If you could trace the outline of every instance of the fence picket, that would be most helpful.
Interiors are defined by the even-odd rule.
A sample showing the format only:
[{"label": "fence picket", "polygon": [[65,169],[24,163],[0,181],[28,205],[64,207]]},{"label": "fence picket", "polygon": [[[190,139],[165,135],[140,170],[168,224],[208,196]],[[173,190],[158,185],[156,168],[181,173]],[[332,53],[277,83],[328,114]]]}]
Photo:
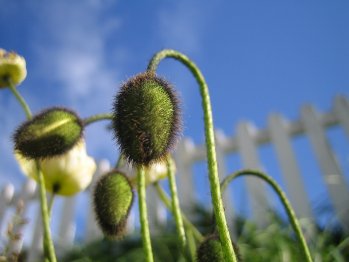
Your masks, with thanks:
[{"label": "fence picket", "polygon": [[[268,128],[258,131],[252,124],[245,122],[238,124],[235,137],[226,137],[223,132],[215,131],[218,169],[221,180],[227,175],[226,171],[226,154],[237,153],[241,155],[244,168],[260,169],[261,165],[258,153],[258,147],[265,144],[273,144],[278,158],[288,194],[297,214],[301,218],[313,218],[312,210],[304,186],[291,141],[294,136],[305,135],[309,137],[314,152],[320,167],[332,202],[337,216],[344,229],[349,233],[349,189],[340,167],[335,158],[325,132],[326,128],[340,124],[349,138],[349,101],[344,97],[337,97],[334,102],[333,110],[323,114],[316,112],[313,107],[307,106],[302,109],[300,120],[289,122],[281,116],[276,114],[270,114],[268,122]],[[205,144],[195,145],[192,140],[184,137],[180,142],[174,154],[176,165],[176,175],[180,204],[185,212],[191,211],[197,202],[192,172],[193,166],[197,161],[206,161]],[[4,228],[4,217],[9,208],[14,207],[21,201],[23,208],[21,217],[25,217],[26,210],[31,201],[39,201],[35,194],[36,183],[29,179],[23,184],[21,192],[15,194],[13,184],[5,185],[0,194],[0,233]],[[70,248],[73,243],[75,234],[75,224],[76,198],[65,199],[61,213],[61,219],[55,246],[63,252],[66,247]],[[266,215],[269,205],[267,199],[267,192],[263,183],[255,178],[247,177],[246,182],[253,217],[260,227],[269,222]],[[160,202],[153,188],[149,186],[147,194],[149,221],[152,233],[157,232],[160,225],[165,225],[167,217],[167,211]],[[38,261],[38,257],[42,252],[42,233],[40,211],[34,225],[33,235],[28,238],[33,240],[29,244],[27,261],[31,262]],[[83,241],[88,242],[101,238],[102,234],[95,221],[93,207],[90,203],[87,209],[85,234]],[[98,163],[97,171],[87,192],[87,196],[91,199],[92,189],[101,174],[105,173],[111,169],[109,161],[103,160]],[[223,197],[226,214],[229,224],[233,222],[234,210],[231,199],[232,195],[228,188]],[[136,208],[133,208],[127,228],[132,232],[138,221]],[[10,243],[13,252],[19,252],[22,247],[22,239]],[[24,232],[23,225],[16,225],[13,230],[14,234]],[[134,173],[127,164],[123,171],[129,174]],[[191,218],[190,212],[187,217]]]},{"label": "fence picket", "polygon": [[42,221],[41,217],[40,206],[38,206],[37,209],[37,214],[36,216],[34,230],[31,244],[29,249],[28,250],[28,255],[27,262],[35,262],[39,261],[39,258],[42,253],[43,234]]},{"label": "fence picket", "polygon": [[[225,157],[226,153],[223,147],[224,143],[225,145],[227,141],[227,139],[223,131],[217,130],[215,131],[216,147],[217,161],[218,169],[218,173],[221,181],[228,175],[226,169],[226,164]],[[222,195],[226,218],[227,218],[227,223],[231,233],[235,236],[235,231],[233,227],[234,209],[232,199],[232,195],[231,188],[227,187],[225,191]]]},{"label": "fence picket", "polygon": [[325,134],[320,117],[313,107],[309,106],[305,106],[301,113],[304,126],[309,138],[323,174],[325,182],[335,210],[340,222],[345,230],[349,232],[349,212],[348,207],[349,199],[349,195],[345,180],[341,170],[333,154]]},{"label": "fence picket", "polygon": [[157,194],[156,189],[152,186],[148,186],[146,190],[146,198],[148,213],[148,219],[150,231],[152,235],[160,234],[162,227],[166,225],[167,217],[167,210],[162,203]]},{"label": "fence picket", "polygon": [[335,102],[334,109],[336,115],[345,131],[347,136],[348,136],[349,139],[349,101],[345,97],[339,96],[335,98]]},{"label": "fence picket", "polygon": [[[237,128],[238,150],[241,155],[244,168],[253,169],[262,169],[260,164],[256,147],[257,147],[256,142],[255,144],[256,131],[255,127],[251,124],[246,122],[241,122]],[[268,220],[266,214],[269,205],[268,205],[266,193],[265,186],[261,181],[253,177],[246,177],[245,179],[247,187],[248,195],[250,199],[251,204],[250,205],[255,222],[261,227],[267,226]]]},{"label": "fence picket", "polygon": [[6,211],[6,210],[12,199],[14,195],[14,187],[12,184],[9,184],[5,185],[0,194],[0,233],[2,232],[3,224],[3,219],[5,215]]},{"label": "fence picket", "polygon": [[[20,209],[21,210],[19,215],[21,220],[26,220],[26,212],[28,208],[28,205],[33,196],[36,192],[36,189],[37,185],[35,181],[31,179],[27,179],[25,183],[23,184],[22,189],[18,196],[15,199],[15,207]],[[22,248],[23,242],[23,237],[21,237],[17,239],[10,239],[9,245],[10,249],[10,253],[15,253],[19,254]],[[17,235],[22,235],[25,224],[21,223],[13,225],[13,233]]]},{"label": "fence picket", "polygon": [[59,255],[71,247],[74,242],[74,241],[76,230],[75,216],[77,197],[75,196],[67,198],[64,198],[63,202],[63,206],[61,212],[61,218],[59,227],[58,232],[58,240],[56,241],[58,245],[57,246],[56,250],[58,254]]},{"label": "fence picket", "polygon": [[195,196],[193,192],[193,181],[191,165],[192,165],[192,153],[194,150],[194,145],[192,141],[185,138],[180,141],[176,151],[174,155],[176,165],[177,175],[176,175],[179,186],[178,187],[178,193],[180,204],[184,211],[191,211],[194,206],[196,202],[195,200]]},{"label": "fence picket", "polygon": [[281,173],[283,176],[287,190],[288,195],[298,217],[301,218],[313,219],[312,211],[308,199],[302,180],[296,159],[296,157],[289,139],[289,134],[286,122],[280,115],[276,114],[271,114],[269,118],[269,125],[271,137],[271,140],[275,147],[276,152],[282,171]]},{"label": "fence picket", "polygon": [[110,163],[109,161],[104,159],[99,162],[97,166],[97,170],[93,177],[92,181],[88,189],[89,189],[87,193],[88,193],[90,199],[87,212],[86,232],[84,241],[87,243],[92,242],[92,241],[102,237],[102,233],[97,224],[96,221],[95,217],[93,203],[92,205],[93,189],[100,176],[107,172],[111,169]]}]

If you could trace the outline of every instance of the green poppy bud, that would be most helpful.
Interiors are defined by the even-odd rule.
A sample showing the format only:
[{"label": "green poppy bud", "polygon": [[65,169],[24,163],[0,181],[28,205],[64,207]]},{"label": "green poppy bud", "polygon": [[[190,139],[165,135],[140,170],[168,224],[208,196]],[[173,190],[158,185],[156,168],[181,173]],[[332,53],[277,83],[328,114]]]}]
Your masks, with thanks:
[{"label": "green poppy bud", "polygon": [[31,159],[42,159],[59,155],[65,153],[73,147],[80,139],[82,137],[83,127],[82,123],[78,116],[72,111],[62,108],[51,108],[47,110],[35,116],[35,117],[21,125],[16,131],[14,135],[15,151],[17,151],[24,157]]},{"label": "green poppy bud", "polygon": [[174,90],[168,82],[161,78],[150,72],[146,72],[137,75],[124,83],[114,102],[114,111],[113,128],[115,132],[115,137],[119,143],[122,153],[131,163],[136,164],[148,165],[152,162],[155,162],[164,158],[174,145],[180,130],[180,114],[178,98]]},{"label": "green poppy bud", "polygon": [[[197,262],[221,262],[225,261],[222,245],[219,238],[217,234],[213,234],[209,236],[202,242],[197,250]],[[238,261],[242,261],[237,247],[233,242],[233,247]]]},{"label": "green poppy bud", "polygon": [[100,178],[94,190],[94,195],[93,199],[95,212],[97,221],[105,236],[112,239],[118,239],[123,236],[129,212],[133,202],[134,194],[131,184],[126,176],[122,173],[116,170],[113,170]]}]

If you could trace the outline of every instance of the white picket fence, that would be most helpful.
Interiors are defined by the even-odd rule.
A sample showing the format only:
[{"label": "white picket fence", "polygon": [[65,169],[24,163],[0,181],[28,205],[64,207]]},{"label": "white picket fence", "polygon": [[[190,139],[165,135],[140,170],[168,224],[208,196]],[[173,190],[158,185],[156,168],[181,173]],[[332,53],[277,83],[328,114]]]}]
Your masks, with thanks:
[{"label": "white picket fence", "polygon": [[[232,154],[239,154],[242,160],[244,168],[262,169],[262,164],[258,152],[258,148],[269,143],[274,147],[289,198],[299,218],[314,220],[313,211],[305,187],[292,143],[292,139],[297,136],[307,136],[313,148],[313,152],[320,168],[336,217],[345,230],[349,233],[349,191],[347,182],[345,177],[326,136],[327,127],[338,126],[344,129],[345,134],[349,139],[349,100],[341,96],[335,99],[331,111],[324,113],[319,113],[311,106],[304,106],[301,110],[301,115],[299,120],[291,122],[277,114],[270,114],[267,128],[259,131],[251,122],[238,123],[235,136],[229,137],[217,130],[216,135],[216,147],[219,173],[222,179],[227,175],[226,156]],[[36,261],[41,251],[42,236],[41,223],[35,182],[28,180],[19,192],[14,192],[14,185],[7,185],[2,188],[0,196],[0,226],[1,238],[5,239],[7,223],[14,208],[21,200],[23,211],[23,217],[29,218],[29,224],[17,225],[13,230],[26,236],[28,248],[28,261]],[[77,224],[76,215],[83,214],[85,226],[82,238],[82,242],[89,242],[102,236],[94,220],[93,208],[91,204],[80,205],[76,197],[64,199],[61,207],[53,210],[53,215],[59,217],[57,231],[53,233],[57,251],[61,253],[70,248],[75,240],[75,236]],[[195,145],[189,138],[184,138],[180,142],[174,154],[177,170],[177,179],[180,202],[184,210],[189,211],[197,201],[195,194],[192,168],[195,163],[205,160],[206,154],[204,145]],[[268,222],[265,214],[270,200],[267,196],[266,186],[255,178],[245,178],[247,194],[249,196],[253,214],[253,218],[261,227]],[[152,232],[156,232],[157,225],[166,223],[167,213],[151,186],[147,191],[149,218]],[[228,189],[225,193],[223,198],[228,221],[232,221],[234,214],[234,207],[231,200],[232,194]],[[110,169],[109,161],[100,161],[91,189],[98,176]],[[130,232],[138,225],[137,208],[134,207],[128,224]],[[23,239],[12,242],[10,247],[15,251],[21,250],[23,243]],[[33,213],[37,217],[28,217],[28,210],[32,205],[37,205]],[[91,190],[84,191],[85,197],[90,198]]]}]

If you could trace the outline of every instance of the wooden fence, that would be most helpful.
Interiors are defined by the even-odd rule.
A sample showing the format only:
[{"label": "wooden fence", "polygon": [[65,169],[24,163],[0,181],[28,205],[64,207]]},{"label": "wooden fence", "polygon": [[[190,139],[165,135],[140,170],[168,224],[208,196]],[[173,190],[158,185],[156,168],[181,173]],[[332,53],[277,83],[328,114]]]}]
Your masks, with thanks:
[{"label": "wooden fence", "polygon": [[[259,146],[271,144],[275,150],[288,196],[299,218],[315,221],[313,209],[306,191],[295,151],[292,144],[292,139],[297,136],[306,136],[311,143],[314,155],[321,171],[330,200],[338,220],[344,229],[349,232],[349,194],[348,183],[336,158],[326,134],[326,130],[330,127],[337,126],[343,129],[349,139],[349,100],[340,96],[335,99],[331,111],[322,114],[309,105],[302,108],[299,120],[290,122],[278,114],[269,114],[267,129],[258,130],[253,124],[246,122],[239,123],[236,128],[236,136],[228,137],[218,130],[216,134],[216,147],[219,173],[222,179],[227,175],[226,156],[232,154],[239,154],[244,168],[262,169],[262,165],[258,151]],[[4,240],[9,219],[13,214],[14,207],[20,205],[20,215],[30,220],[28,225],[20,223],[13,228],[13,232],[22,233],[28,249],[28,261],[36,261],[41,251],[42,236],[41,223],[39,212],[36,183],[31,180],[27,180],[20,191],[15,192],[13,185],[7,185],[2,188],[0,195],[0,225],[1,239]],[[76,238],[76,228],[83,218],[84,227],[80,242],[89,242],[102,236],[95,222],[92,205],[87,200],[83,206],[78,202],[81,195],[90,200],[91,189],[76,197],[64,199],[59,207],[53,210],[54,216],[58,218],[57,228],[53,234],[58,253],[62,252],[71,247]],[[195,163],[205,160],[205,145],[195,145],[189,138],[184,138],[180,142],[174,154],[177,170],[177,181],[181,205],[184,210],[190,210],[197,201],[194,190],[193,172],[192,168]],[[250,201],[253,218],[261,227],[268,222],[265,215],[270,199],[267,195],[266,186],[255,178],[245,178],[247,194]],[[156,232],[157,225],[166,223],[167,213],[165,208],[157,197],[154,189],[149,186],[147,194],[149,217],[152,232]],[[235,210],[231,200],[232,194],[228,188],[223,197],[228,222],[233,220]],[[104,160],[100,162],[90,189],[99,176],[110,169],[110,163]],[[131,232],[138,225],[137,208],[133,207],[128,225]],[[23,238],[10,244],[13,251],[21,251],[23,243]],[[80,213],[80,219],[75,218]],[[349,155],[349,150],[345,153]]]}]

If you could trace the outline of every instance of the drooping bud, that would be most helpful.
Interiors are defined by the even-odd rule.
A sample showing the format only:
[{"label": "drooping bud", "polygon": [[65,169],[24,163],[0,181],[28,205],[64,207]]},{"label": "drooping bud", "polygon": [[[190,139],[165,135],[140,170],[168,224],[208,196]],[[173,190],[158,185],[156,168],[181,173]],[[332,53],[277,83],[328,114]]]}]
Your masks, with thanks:
[{"label": "drooping bud", "polygon": [[3,49],[0,48],[0,88],[8,87],[10,82],[14,85],[18,85],[19,84],[25,79],[27,74],[26,65],[25,59],[14,52],[7,52]]},{"label": "drooping bud", "polygon": [[78,142],[82,135],[83,129],[82,123],[78,116],[72,111],[62,108],[51,108],[37,115],[32,119],[22,124],[16,131],[14,135],[15,150],[25,157],[31,159],[41,159],[60,155],[66,152],[74,146]]},{"label": "drooping bud", "polygon": [[122,237],[124,233],[129,212],[133,202],[134,194],[131,184],[126,176],[122,173],[116,170],[112,170],[112,171],[101,177],[94,190],[94,196],[93,198],[96,217],[99,225],[106,237],[113,239],[118,239]]},{"label": "drooping bud", "polygon": [[[213,234],[209,236],[202,242],[197,250],[197,262],[220,262],[225,261],[222,245],[219,238],[217,234]],[[233,242],[233,247],[238,261],[242,261],[237,247]]]},{"label": "drooping bud", "polygon": [[124,83],[114,102],[114,111],[113,128],[115,132],[115,136],[120,145],[121,152],[131,163],[136,164],[148,165],[152,162],[155,162],[165,157],[175,144],[181,127],[180,119],[179,104],[177,96],[174,90],[168,82],[161,78],[150,72],[147,72],[137,75]]},{"label": "drooping bud", "polygon": [[[48,192],[64,196],[71,196],[85,189],[89,185],[96,170],[96,164],[93,158],[87,155],[85,142],[82,138],[74,147],[64,154],[46,159],[42,159],[38,160],[42,172],[45,179],[45,186]],[[36,165],[35,160],[25,158],[19,153],[15,151],[15,156],[24,174],[36,180],[38,180]]]}]

